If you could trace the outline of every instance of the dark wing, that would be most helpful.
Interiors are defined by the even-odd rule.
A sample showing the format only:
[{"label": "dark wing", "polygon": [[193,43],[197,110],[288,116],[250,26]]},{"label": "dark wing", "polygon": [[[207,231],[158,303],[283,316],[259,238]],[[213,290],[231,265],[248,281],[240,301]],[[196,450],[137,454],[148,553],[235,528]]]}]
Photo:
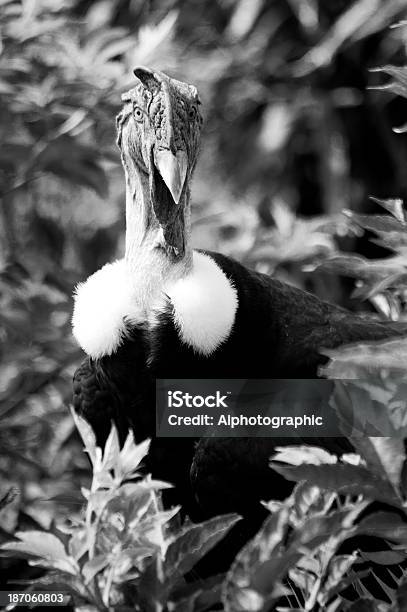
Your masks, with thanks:
[{"label": "dark wing", "polygon": [[[241,378],[316,378],[319,366],[327,361],[321,350],[360,341],[382,341],[406,333],[405,326],[363,318],[319,299],[315,296],[262,274],[251,271],[231,259],[215,253],[206,253],[215,260],[237,289],[239,306],[232,334],[212,358],[214,369],[218,368],[217,377],[226,377],[231,372]],[[330,452],[339,455],[353,450],[346,438],[299,439],[289,438],[250,439],[242,438],[209,438],[199,441],[191,470],[191,479],[196,498],[206,516],[224,512],[237,511],[247,517],[253,517],[259,512],[260,500],[283,499],[292,491],[292,485],[268,467],[268,461],[276,446],[299,444],[320,445]]]},{"label": "dark wing", "polygon": [[191,514],[193,507],[189,475],[193,452],[194,441],[190,439],[177,439],[155,438],[155,378],[148,365],[149,338],[142,329],[135,330],[114,354],[97,360],[86,358],[74,374],[74,408],[79,415],[85,418],[95,432],[97,444],[103,448],[113,422],[117,426],[121,444],[125,439],[130,428],[133,430],[137,443],[151,437],[150,450],[143,463],[145,473],[152,473],[153,477],[174,484],[175,488],[164,493],[166,506],[181,503],[187,512]]},{"label": "dark wing", "polygon": [[318,366],[324,363],[328,360],[321,352],[324,348],[334,348],[347,344],[363,341],[380,341],[407,334],[406,325],[393,322],[383,322],[370,318],[359,316],[337,306],[321,300],[313,295],[263,274],[255,272],[226,257],[216,253],[206,253],[215,260],[237,289],[239,305],[233,330],[227,342],[218,351],[212,362],[223,357],[223,363],[232,362],[237,375],[242,378],[312,378],[318,376]]},{"label": "dark wing", "polygon": [[[86,357],[74,374],[73,383],[73,405],[76,413],[87,421],[91,426],[95,434],[97,445],[103,448],[110,431],[113,422],[118,426],[120,422],[120,397],[117,397],[114,389],[105,380],[99,367],[98,362]],[[117,427],[121,430],[123,427]]]},{"label": "dark wing", "polygon": [[154,384],[147,367],[147,346],[144,330],[140,329],[133,329],[131,333],[113,355],[107,356],[94,360],[88,357],[84,360],[74,375],[73,385],[74,393],[73,400],[74,408],[78,414],[87,420],[94,430],[98,445],[103,447],[111,428],[112,422],[117,426],[121,443],[125,439],[129,428],[134,431],[136,441],[141,441],[153,435],[155,430]]}]

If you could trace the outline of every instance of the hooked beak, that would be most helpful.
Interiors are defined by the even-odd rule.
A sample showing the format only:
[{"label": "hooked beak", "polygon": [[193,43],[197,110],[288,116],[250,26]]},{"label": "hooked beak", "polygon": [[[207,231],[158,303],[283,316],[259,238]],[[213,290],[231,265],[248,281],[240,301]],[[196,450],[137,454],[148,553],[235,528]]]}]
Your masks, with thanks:
[{"label": "hooked beak", "polygon": [[187,154],[183,151],[177,151],[176,156],[169,150],[158,150],[155,155],[155,164],[162,178],[170,192],[175,203],[178,204],[182,193],[186,177],[188,166],[188,161]]}]

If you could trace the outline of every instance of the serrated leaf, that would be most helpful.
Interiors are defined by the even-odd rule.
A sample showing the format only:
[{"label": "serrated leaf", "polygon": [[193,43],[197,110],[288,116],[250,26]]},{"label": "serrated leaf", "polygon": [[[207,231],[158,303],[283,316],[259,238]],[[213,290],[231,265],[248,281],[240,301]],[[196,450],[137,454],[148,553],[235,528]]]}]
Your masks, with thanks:
[{"label": "serrated leaf", "polygon": [[385,234],[389,232],[406,232],[407,230],[405,223],[390,215],[365,215],[354,213],[348,210],[345,214],[364,229],[380,234]]},{"label": "serrated leaf", "polygon": [[368,467],[379,476],[388,480],[397,492],[399,490],[402,470],[405,459],[404,442],[401,438],[379,437],[369,437],[355,436],[350,439],[355,448],[366,461]]},{"label": "serrated leaf", "polygon": [[119,459],[120,449],[119,439],[117,429],[113,424],[111,430],[107,439],[104,449],[102,462],[100,468],[101,470],[106,471],[111,470],[115,465]]},{"label": "serrated leaf", "polygon": [[396,274],[405,272],[404,264],[400,259],[395,257],[384,260],[369,260],[361,256],[355,256],[351,255],[347,256],[338,255],[327,259],[316,266],[316,269],[343,275],[350,277],[364,280],[377,279],[382,279],[386,278],[391,274]]},{"label": "serrated leaf", "polygon": [[38,531],[25,531],[23,532],[17,532],[16,536],[22,541],[18,542],[11,542],[1,545],[0,549],[10,551],[17,553],[21,553],[40,558],[38,563],[48,567],[52,567],[68,573],[74,575],[78,573],[79,569],[75,560],[66,553],[63,543],[54,535],[50,533]]},{"label": "serrated leaf", "polygon": [[99,555],[87,561],[82,568],[81,572],[85,580],[85,584],[89,584],[97,574],[103,570],[109,563],[109,559],[107,555]]},{"label": "serrated leaf", "polygon": [[126,439],[124,446],[120,452],[119,459],[117,466],[117,471],[123,479],[127,478],[139,468],[142,461],[149,451],[151,439],[147,439],[137,445],[134,440],[134,435],[132,431],[130,431]]},{"label": "serrated leaf", "polygon": [[318,466],[312,465],[288,466],[277,465],[273,461],[270,466],[280,474],[289,480],[297,482],[302,481],[306,481],[320,488],[337,492],[338,494],[357,495],[362,494],[367,498],[385,501],[397,504],[398,502],[393,490],[390,486],[388,482],[378,477],[370,472],[364,467],[360,466],[338,464],[334,465],[322,465]]},{"label": "serrated leaf", "polygon": [[268,561],[275,556],[287,532],[289,524],[289,511],[288,507],[284,507],[266,519],[255,538],[246,544],[237,555],[228,572],[222,590],[222,601],[226,611],[235,612],[246,612],[249,600],[254,607],[261,599],[252,597],[249,595],[253,590],[252,581],[257,580],[257,592],[264,604],[264,596],[270,589],[272,590],[277,586],[280,575],[289,568],[300,555],[291,555],[290,558],[277,558],[273,568],[267,567],[266,571],[259,572]]},{"label": "serrated leaf", "polygon": [[337,463],[337,456],[331,455],[328,451],[316,446],[289,446],[285,447],[276,447],[276,452],[271,459],[271,461],[278,461],[288,463],[292,465],[310,464],[314,465],[331,464]]},{"label": "serrated leaf", "polygon": [[370,199],[384,208],[388,211],[401,223],[405,223],[406,219],[406,215],[403,206],[403,200],[399,198],[387,199],[382,199],[371,196]]},{"label": "serrated leaf", "polygon": [[71,406],[71,413],[77,428],[84,444],[86,452],[87,452],[91,461],[92,465],[95,465],[96,459],[96,439],[93,430],[87,421],[77,414]]},{"label": "serrated leaf", "polygon": [[223,538],[240,519],[239,515],[231,514],[212,518],[204,523],[192,524],[182,529],[180,534],[171,542],[167,549],[165,557],[165,573],[170,584],[176,579],[190,571],[197,562]]},{"label": "serrated leaf", "polygon": [[362,379],[378,377],[382,375],[384,371],[389,374],[395,377],[405,376],[407,359],[407,339],[402,338],[384,342],[358,343],[337,349],[321,350],[322,353],[330,357],[329,363],[325,366],[320,368],[320,375],[326,376],[333,379]]},{"label": "serrated leaf", "polygon": [[97,516],[100,516],[108,503],[115,495],[115,491],[103,490],[99,490],[90,493],[88,499],[88,503]]}]

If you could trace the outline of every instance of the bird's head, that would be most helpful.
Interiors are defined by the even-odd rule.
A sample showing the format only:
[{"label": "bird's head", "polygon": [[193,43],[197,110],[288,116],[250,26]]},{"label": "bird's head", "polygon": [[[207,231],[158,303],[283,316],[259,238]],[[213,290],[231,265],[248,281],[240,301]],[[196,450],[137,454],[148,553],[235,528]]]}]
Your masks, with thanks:
[{"label": "bird's head", "polygon": [[118,138],[117,142],[121,150],[123,163],[127,172],[135,171],[148,177],[150,206],[155,218],[163,230],[164,244],[176,258],[181,257],[185,248],[183,230],[184,210],[189,198],[189,182],[195,166],[198,152],[202,118],[198,108],[200,103],[197,90],[194,86],[175,80],[160,72],[154,72],[146,68],[140,67],[133,71],[139,82],[136,86],[122,96],[124,106],[117,118]]}]

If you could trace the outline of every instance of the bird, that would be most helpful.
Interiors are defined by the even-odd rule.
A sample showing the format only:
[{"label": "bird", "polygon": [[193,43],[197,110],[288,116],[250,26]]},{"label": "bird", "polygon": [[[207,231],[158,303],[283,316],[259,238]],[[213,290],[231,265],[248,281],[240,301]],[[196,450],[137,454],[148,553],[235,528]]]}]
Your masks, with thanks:
[{"label": "bird", "polygon": [[[268,460],[276,445],[292,444],[292,439],[262,438],[244,438],[160,439],[155,436],[155,383],[156,379],[193,378],[263,378],[294,379],[316,378],[320,368],[328,359],[321,351],[360,341],[379,341],[394,337],[400,333],[395,323],[368,319],[320,299],[314,295],[245,266],[226,255],[204,250],[194,250],[191,243],[191,183],[198,156],[203,121],[199,94],[194,86],[145,67],[138,67],[133,71],[137,81],[134,87],[122,96],[123,106],[116,120],[117,136],[126,183],[126,233],[124,258],[106,264],[75,288],[72,334],[87,355],[73,376],[73,404],[76,412],[87,420],[93,429],[99,446],[103,447],[113,422],[116,426],[122,444],[129,429],[133,431],[137,442],[152,437],[147,466],[154,476],[175,484],[167,503],[181,503],[191,517],[205,517],[233,510],[253,519],[252,525],[258,525],[265,510],[258,502],[271,497],[285,499],[292,485],[268,468]],[[320,443],[337,454],[349,449],[345,439],[326,438]]]}]

